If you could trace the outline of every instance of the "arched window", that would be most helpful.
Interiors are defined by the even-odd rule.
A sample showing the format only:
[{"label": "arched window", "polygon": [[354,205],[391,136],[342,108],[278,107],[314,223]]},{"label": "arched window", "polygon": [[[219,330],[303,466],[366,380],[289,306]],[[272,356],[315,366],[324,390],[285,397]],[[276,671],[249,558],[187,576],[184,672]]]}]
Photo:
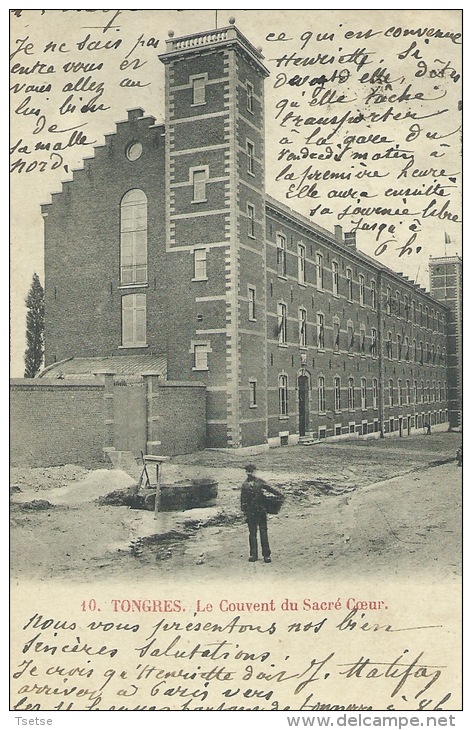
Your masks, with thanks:
[{"label": "arched window", "polygon": [[355,397],[354,384],[354,380],[351,376],[348,380],[348,407],[351,412],[355,409]]},{"label": "arched window", "polygon": [[127,192],[122,199],[120,210],[120,278],[121,284],[143,284],[147,282],[147,199],[145,193],[137,188]]},{"label": "arched window", "polygon": [[334,412],[341,412],[341,379],[338,375],[334,379]]},{"label": "arched window", "polygon": [[373,378],[372,383],[372,404],[374,409],[378,408],[378,382],[377,378]]},{"label": "arched window", "polygon": [[318,409],[320,413],[324,413],[326,409],[325,388],[325,380],[324,376],[319,376],[318,381]]},{"label": "arched window", "polygon": [[361,378],[361,408],[362,410],[366,410],[367,406],[367,381],[365,377]]}]

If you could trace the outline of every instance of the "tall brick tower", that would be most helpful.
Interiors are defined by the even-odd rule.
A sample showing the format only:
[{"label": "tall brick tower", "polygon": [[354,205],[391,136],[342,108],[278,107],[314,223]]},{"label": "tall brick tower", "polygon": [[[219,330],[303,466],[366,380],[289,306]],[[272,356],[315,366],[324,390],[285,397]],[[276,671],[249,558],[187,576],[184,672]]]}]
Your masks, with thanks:
[{"label": "tall brick tower", "polygon": [[457,255],[431,258],[429,262],[430,280],[430,290],[433,297],[447,305],[449,309],[446,323],[447,345],[448,387],[449,395],[450,421],[451,427],[460,427],[462,423],[462,290],[462,259]]},{"label": "tall brick tower", "polygon": [[206,383],[208,392],[207,409],[208,447],[237,447],[265,443],[267,436],[266,304],[265,263],[264,102],[264,79],[268,74],[260,53],[233,24],[228,27],[177,38],[170,31],[166,51],[159,59],[166,65],[166,229],[168,311],[168,380],[198,380]]}]

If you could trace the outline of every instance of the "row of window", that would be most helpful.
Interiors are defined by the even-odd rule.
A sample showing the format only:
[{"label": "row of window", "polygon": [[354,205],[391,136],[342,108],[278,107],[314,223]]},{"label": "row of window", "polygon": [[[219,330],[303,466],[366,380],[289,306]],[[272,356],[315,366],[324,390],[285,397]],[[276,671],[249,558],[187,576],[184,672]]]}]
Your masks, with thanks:
[{"label": "row of window", "polygon": [[[362,355],[369,354],[373,357],[377,357],[377,328],[371,328],[370,339],[370,345],[366,344],[366,331],[365,326],[361,324],[358,339],[358,344],[356,348],[356,336],[353,323],[348,321],[346,330],[347,340],[344,350],[352,354],[356,350]],[[417,347],[416,339],[413,339],[413,360],[422,364],[445,364],[445,350],[428,343],[424,345],[422,340]],[[283,345],[288,344],[288,322],[287,305],[280,301],[277,305],[277,327],[276,334],[279,344]],[[397,334],[396,341],[396,356],[398,360],[410,361],[410,341],[409,336],[402,334]],[[307,326],[307,312],[305,308],[298,308],[298,319],[299,347],[308,347]],[[325,315],[319,311],[317,318],[315,341],[317,348],[321,350],[325,350]],[[340,322],[337,317],[333,317],[332,348],[334,352],[340,352],[341,333]],[[386,345],[386,356],[392,361],[394,352],[394,344],[392,338],[392,332],[388,331]],[[250,318],[255,306],[250,296],[249,300],[250,312]],[[249,289],[250,293],[255,296],[255,290]]]},{"label": "row of window", "polygon": [[[395,314],[399,317],[404,316],[408,322],[411,317],[414,324],[438,331],[443,331],[443,321],[439,312],[431,311],[420,302],[416,309],[416,302],[411,300],[408,295],[404,295],[403,306],[398,290],[393,298],[391,287],[387,287],[385,298],[385,312],[390,315]],[[373,278],[368,285],[363,274],[358,274],[359,302],[361,306],[369,306],[373,309],[377,309],[377,289],[376,282]],[[287,237],[278,232],[276,237],[277,249],[277,272],[280,277],[287,277]],[[307,282],[306,265],[306,246],[302,243],[297,243],[297,259],[298,283],[304,286]],[[325,290],[325,275],[324,258],[322,253],[316,251],[315,258],[315,286],[321,290]],[[331,290],[334,296],[340,296],[340,280],[339,263],[334,260],[331,264]],[[353,270],[348,267],[345,274],[345,295],[348,301],[354,301],[354,294],[353,287],[354,283]]]},{"label": "row of window", "polygon": [[[394,382],[391,378],[388,383],[387,396],[389,406],[418,404],[422,403],[441,402],[447,398],[447,384],[439,381],[433,381],[431,387],[429,381],[419,383],[415,380],[412,387],[409,379],[403,385],[402,380],[398,380],[395,388]],[[359,403],[361,410],[365,410],[369,407],[368,398],[368,387],[366,378],[361,378],[360,387],[356,396],[355,379],[349,376],[347,386],[347,399],[346,406],[349,411],[354,411]],[[279,417],[289,417],[289,397],[288,378],[287,374],[280,374],[278,380]],[[341,412],[343,408],[342,385],[340,375],[333,378],[333,402],[332,407],[334,412]],[[326,385],[324,376],[319,376],[317,384],[317,405],[319,413],[325,413],[327,409],[326,404]],[[370,406],[374,409],[379,408],[379,383],[377,378],[373,378],[371,386],[371,399]]]},{"label": "row of window", "polygon": [[[279,344],[283,345],[288,344],[287,328],[288,324],[287,305],[280,301],[277,305],[277,325],[276,334]],[[359,337],[359,352],[366,355],[368,350],[373,357],[377,357],[377,328],[371,328],[371,341],[369,346],[366,342],[366,331],[364,326],[361,326]],[[307,328],[307,311],[303,308],[298,308],[298,317],[299,347],[308,347]],[[325,315],[318,311],[316,329],[315,342],[318,349],[325,350]],[[333,335],[332,348],[334,352],[339,352],[341,335],[340,322],[338,318],[334,316],[333,321]],[[355,346],[355,339],[354,326],[352,322],[348,322],[347,329],[347,351],[353,354]]]},{"label": "row of window", "polygon": [[[141,346],[146,344],[146,295],[141,293],[127,295],[122,297],[122,346]],[[418,347],[415,339],[413,345],[413,361],[422,364],[444,364],[446,356],[445,351],[427,343],[425,349],[421,340]],[[366,355],[368,350],[373,358],[377,356],[377,328],[371,328],[370,344],[367,346],[365,327],[361,326],[358,343],[358,350],[361,355]],[[279,344],[287,344],[287,305],[279,302],[278,307],[277,332]],[[298,318],[299,346],[304,348],[308,347],[307,332],[307,313],[305,309],[299,307]],[[397,358],[400,362],[403,358],[408,362],[410,358],[410,345],[408,336],[398,334],[396,346],[397,350]],[[317,318],[316,347],[321,350],[325,350],[325,318],[323,313],[319,312]],[[249,286],[248,291],[248,316],[251,321],[256,321],[256,288]],[[333,318],[333,352],[339,352],[341,333],[339,319]],[[347,353],[353,353],[355,346],[355,336],[353,324],[348,321],[347,330]],[[206,257],[196,259],[197,264],[195,272],[196,277],[201,279],[206,277]],[[386,344],[388,359],[393,360],[393,348],[392,333],[388,331]]]},{"label": "row of window", "polygon": [[[446,365],[446,347],[441,348],[432,344],[421,341],[417,344],[416,338],[413,341],[413,351],[412,358],[414,362],[418,362],[421,365],[430,364],[435,365],[436,363]],[[396,359],[400,362],[403,358],[406,362],[410,360],[410,341],[408,336],[403,334],[396,334]],[[389,360],[394,360],[394,343],[392,337],[392,333],[387,331],[386,348],[386,355]]]},{"label": "row of window", "polygon": [[[121,205],[121,283],[126,285],[147,283],[147,198],[142,190],[135,189],[130,191],[123,197]],[[207,278],[207,251],[203,248],[194,249],[194,279],[203,280]],[[205,198],[206,170],[193,170],[194,190],[194,199],[199,201]],[[279,342],[283,343],[287,341],[287,313],[285,304],[278,304],[278,321]],[[278,233],[278,259],[282,271],[286,271],[286,239]],[[306,346],[306,310],[299,309],[300,327],[300,346]],[[248,235],[255,237],[255,207],[248,203]],[[299,279],[305,281],[305,247],[299,243]],[[339,271],[338,262],[332,261],[333,293],[339,293]],[[401,360],[401,350],[405,344],[405,352],[409,353],[408,337],[397,335],[397,357]],[[323,255],[317,252],[317,281],[323,289]],[[370,305],[375,310],[377,300],[376,281],[371,279],[370,288]],[[360,293],[360,303],[365,305],[365,283],[362,273],[359,277]],[[324,321],[318,327],[318,347],[324,347]],[[392,332],[388,332],[387,357],[393,360]],[[250,319],[255,319],[255,290],[251,290]],[[352,294],[352,271],[347,268],[346,275],[349,286],[348,291]],[[334,350],[339,344],[339,322],[334,337]],[[423,306],[419,303],[419,324],[423,325]],[[392,309],[391,295],[387,289],[388,314]],[[426,327],[429,328],[429,312],[427,306],[424,311]],[[432,347],[431,361],[426,352],[426,362],[435,362],[434,345]],[[439,330],[440,324],[439,313],[436,313],[435,328]],[[348,343],[353,344],[354,334],[352,330],[351,337],[348,331]],[[376,346],[376,338],[372,337],[372,355]],[[424,356],[420,351],[420,363]],[[399,305],[398,293],[395,301]],[[413,302],[413,312],[417,312]]]},{"label": "row of window", "polygon": [[[277,245],[277,274],[282,277],[287,277],[287,239],[285,235],[277,233],[276,241]],[[368,294],[366,288],[365,275],[359,274],[360,304],[366,307],[367,297],[369,295],[369,303],[372,309],[377,309],[377,287],[375,279],[370,280],[370,289]],[[297,244],[298,282],[303,285],[307,283],[306,270],[306,246],[301,243]],[[318,289],[325,290],[325,277],[324,258],[322,253],[317,252],[315,256],[315,284]],[[332,284],[331,289],[334,296],[340,296],[340,282],[339,265],[337,261],[332,261],[331,266],[331,280]],[[347,297],[352,301],[353,295],[353,286],[352,269],[346,269],[346,279],[348,283]]]}]

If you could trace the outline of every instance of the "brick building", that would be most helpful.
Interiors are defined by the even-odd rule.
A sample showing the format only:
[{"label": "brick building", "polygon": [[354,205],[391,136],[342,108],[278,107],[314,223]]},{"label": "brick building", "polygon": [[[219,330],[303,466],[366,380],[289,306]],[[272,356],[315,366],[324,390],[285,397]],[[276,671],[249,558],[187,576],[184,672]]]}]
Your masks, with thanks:
[{"label": "brick building", "polygon": [[288,440],[374,434],[408,434],[427,425],[447,427],[449,417],[446,348],[446,306],[409,280],[358,251],[355,236],[336,226],[334,235],[266,195],[264,177],[264,80],[268,74],[261,55],[234,25],[230,27],[168,40],[166,52],[159,57],[166,67],[165,126],[135,108],[105,141],[43,209],[45,225],[46,374],[52,376],[66,367],[73,374],[75,358],[88,359],[92,370],[95,359],[112,358],[114,364],[145,356],[146,366],[172,381],[203,382],[207,390],[207,446],[234,447],[284,443]]}]

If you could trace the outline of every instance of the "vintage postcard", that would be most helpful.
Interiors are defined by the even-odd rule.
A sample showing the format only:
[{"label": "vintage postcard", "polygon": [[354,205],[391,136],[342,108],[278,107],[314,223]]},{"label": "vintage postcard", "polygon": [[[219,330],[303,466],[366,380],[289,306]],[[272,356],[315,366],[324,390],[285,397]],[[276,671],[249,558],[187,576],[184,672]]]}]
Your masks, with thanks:
[{"label": "vintage postcard", "polygon": [[361,725],[366,712],[414,725],[452,724],[462,708],[462,13],[460,9],[364,10],[29,10],[10,10],[11,358],[10,405],[11,643],[10,708],[21,725],[56,711],[283,711],[290,725],[331,712],[331,725]]}]

